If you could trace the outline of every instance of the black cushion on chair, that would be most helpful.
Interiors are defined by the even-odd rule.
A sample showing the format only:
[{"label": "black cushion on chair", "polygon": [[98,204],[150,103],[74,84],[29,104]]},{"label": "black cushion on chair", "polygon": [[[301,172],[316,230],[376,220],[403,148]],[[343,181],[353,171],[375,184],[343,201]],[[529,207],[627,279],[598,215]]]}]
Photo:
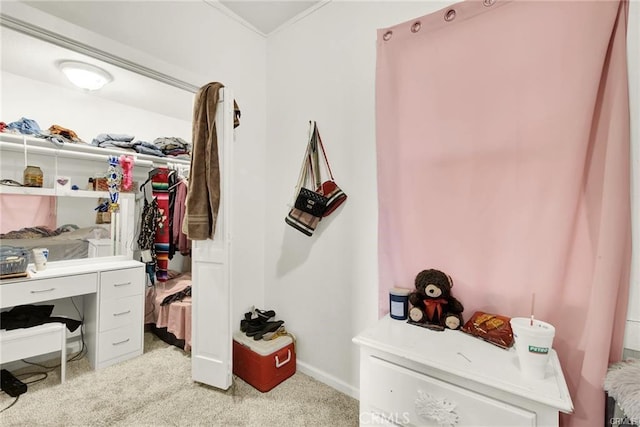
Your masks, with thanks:
[{"label": "black cushion on chair", "polygon": [[21,305],[12,308],[11,310],[0,313],[0,326],[2,329],[9,330],[32,327],[48,323],[64,323],[70,332],[74,332],[83,322],[73,319],[61,317],[51,316],[54,306],[52,305]]}]

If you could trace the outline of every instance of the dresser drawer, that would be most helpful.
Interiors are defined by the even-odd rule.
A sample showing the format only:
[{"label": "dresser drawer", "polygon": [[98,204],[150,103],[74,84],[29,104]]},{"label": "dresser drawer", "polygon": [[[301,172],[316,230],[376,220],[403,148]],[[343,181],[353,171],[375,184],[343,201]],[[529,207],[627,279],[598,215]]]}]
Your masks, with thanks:
[{"label": "dresser drawer", "polygon": [[141,327],[142,311],[142,306],[144,302],[141,295],[136,295],[127,297],[107,300],[102,303],[100,309],[100,321],[99,323],[101,332],[128,325],[137,325]]},{"label": "dresser drawer", "polygon": [[536,426],[536,414],[520,408],[488,397],[378,358],[370,355],[366,360],[366,367],[360,391],[360,399],[363,405],[376,414],[388,419],[401,419],[403,425],[438,426],[438,420],[448,420],[450,424],[460,426]]},{"label": "dresser drawer", "polygon": [[133,268],[114,271],[106,271],[101,273],[101,287],[100,291],[101,295],[101,300],[104,301],[108,299],[125,297],[132,295],[138,295],[143,293],[144,283],[144,270],[141,268]]},{"label": "dresser drawer", "polygon": [[99,363],[101,364],[107,361],[141,349],[142,345],[142,339],[143,333],[139,325],[130,325],[100,333],[99,336]]},{"label": "dresser drawer", "polygon": [[3,307],[7,307],[19,305],[30,304],[91,293],[95,293],[97,289],[97,273],[90,273],[88,274],[73,275],[62,277],[58,277],[43,279],[36,279],[14,283],[0,285],[0,298]]}]

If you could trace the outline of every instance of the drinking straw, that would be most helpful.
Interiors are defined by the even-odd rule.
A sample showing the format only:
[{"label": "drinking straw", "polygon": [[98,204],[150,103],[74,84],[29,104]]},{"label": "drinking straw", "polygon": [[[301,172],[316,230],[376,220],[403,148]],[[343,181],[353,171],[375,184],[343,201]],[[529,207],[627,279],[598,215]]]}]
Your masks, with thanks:
[{"label": "drinking straw", "polygon": [[533,326],[534,320],[534,311],[535,297],[535,293],[532,293],[531,309],[530,326]]}]

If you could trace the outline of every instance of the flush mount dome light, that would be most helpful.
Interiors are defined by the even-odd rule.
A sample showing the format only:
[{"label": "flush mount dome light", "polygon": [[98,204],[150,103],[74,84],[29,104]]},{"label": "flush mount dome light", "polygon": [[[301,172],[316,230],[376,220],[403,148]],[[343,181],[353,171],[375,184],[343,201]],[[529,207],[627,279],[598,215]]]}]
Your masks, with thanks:
[{"label": "flush mount dome light", "polygon": [[101,88],[106,84],[113,80],[112,76],[104,70],[96,66],[87,63],[75,61],[60,61],[58,66],[72,84],[80,88],[88,90],[97,90]]}]

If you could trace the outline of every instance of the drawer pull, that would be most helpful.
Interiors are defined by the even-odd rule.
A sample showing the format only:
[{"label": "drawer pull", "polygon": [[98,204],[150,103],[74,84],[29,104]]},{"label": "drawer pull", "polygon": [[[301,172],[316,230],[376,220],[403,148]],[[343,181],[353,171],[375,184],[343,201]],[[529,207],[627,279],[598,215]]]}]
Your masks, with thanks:
[{"label": "drawer pull", "polygon": [[51,289],[37,290],[31,290],[30,293],[34,294],[38,293],[42,293],[54,291],[57,288],[49,288]]},{"label": "drawer pull", "polygon": [[114,284],[114,287],[119,287],[124,286],[131,285],[132,282],[130,281],[128,282],[122,283],[118,283]]},{"label": "drawer pull", "polygon": [[121,341],[113,343],[112,344],[113,346],[120,345],[126,343],[130,341],[129,337],[128,339]]},{"label": "drawer pull", "polygon": [[440,425],[454,426],[458,424],[459,418],[458,414],[455,412],[456,404],[451,402],[444,398],[437,398],[418,389],[418,397],[415,401],[416,412],[421,417],[427,420],[436,422]]},{"label": "drawer pull", "polygon": [[114,313],[113,316],[115,317],[125,315],[131,313],[131,310],[129,310],[122,312],[118,313]]}]

